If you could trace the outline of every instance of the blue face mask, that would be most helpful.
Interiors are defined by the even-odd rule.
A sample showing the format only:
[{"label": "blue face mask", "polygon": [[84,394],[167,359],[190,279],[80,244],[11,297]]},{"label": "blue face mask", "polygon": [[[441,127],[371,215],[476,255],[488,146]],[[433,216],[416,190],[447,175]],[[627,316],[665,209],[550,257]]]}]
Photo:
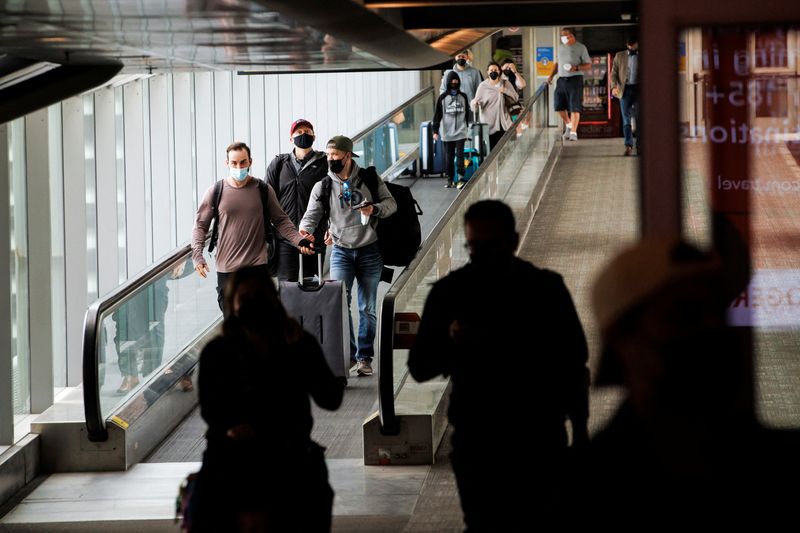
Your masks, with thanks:
[{"label": "blue face mask", "polygon": [[249,168],[238,169],[234,168],[230,168],[229,173],[232,178],[237,181],[243,181],[248,177]]}]

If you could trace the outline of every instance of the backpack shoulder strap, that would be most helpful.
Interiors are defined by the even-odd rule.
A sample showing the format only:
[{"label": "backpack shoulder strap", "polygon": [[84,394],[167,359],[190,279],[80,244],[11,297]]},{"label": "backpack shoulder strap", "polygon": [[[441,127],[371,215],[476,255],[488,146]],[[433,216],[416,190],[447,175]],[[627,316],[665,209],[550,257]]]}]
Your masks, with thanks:
[{"label": "backpack shoulder strap", "polygon": [[380,203],[379,188],[379,177],[377,173],[376,168],[371,166],[371,167],[360,169],[359,176],[369,190],[372,197],[373,203]]},{"label": "backpack shoulder strap", "polygon": [[321,179],[321,189],[319,199],[319,201],[322,205],[326,219],[330,214],[330,202],[332,186],[332,180],[330,176],[327,175]]},{"label": "backpack shoulder strap", "polygon": [[262,203],[265,228],[265,235],[268,236],[272,233],[272,229],[271,218],[269,210],[269,189],[270,185],[265,181],[256,178]]},{"label": "backpack shoulder strap", "polygon": [[224,178],[217,181],[214,186],[214,190],[212,198],[212,223],[213,221],[212,233],[209,245],[209,254],[215,249],[218,238],[219,230],[219,206],[224,186]]}]

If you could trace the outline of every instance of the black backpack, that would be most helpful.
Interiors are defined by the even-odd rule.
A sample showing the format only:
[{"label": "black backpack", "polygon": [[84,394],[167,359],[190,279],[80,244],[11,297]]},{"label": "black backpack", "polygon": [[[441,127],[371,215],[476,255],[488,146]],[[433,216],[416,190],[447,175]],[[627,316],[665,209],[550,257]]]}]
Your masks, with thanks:
[{"label": "black backpack", "polygon": [[[277,242],[269,211],[268,194],[269,185],[264,181],[254,177],[257,183],[262,202],[265,230],[265,235],[268,246],[268,254],[267,263],[271,275],[276,275],[277,269],[277,261],[275,260],[277,249]],[[212,219],[213,225],[211,237],[208,250],[210,254],[215,249],[218,239],[219,213],[218,209],[224,186],[224,178],[215,182],[212,204]]]},{"label": "black backpack", "polygon": [[[384,266],[408,266],[414,259],[421,245],[421,226],[418,218],[423,212],[408,187],[386,182],[386,186],[396,201],[397,209],[395,213],[388,217],[379,219],[376,230],[378,237],[378,243]],[[374,166],[364,169],[360,169],[359,176],[366,185],[375,203],[379,203],[378,182],[378,175]],[[322,188],[319,199],[322,203],[326,216],[329,215],[331,188],[332,181],[329,175],[322,180]]]}]

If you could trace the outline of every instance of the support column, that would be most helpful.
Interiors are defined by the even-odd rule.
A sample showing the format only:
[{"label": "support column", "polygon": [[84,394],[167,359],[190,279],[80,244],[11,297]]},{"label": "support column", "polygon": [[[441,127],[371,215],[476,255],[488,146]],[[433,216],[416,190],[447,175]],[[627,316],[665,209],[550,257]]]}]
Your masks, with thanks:
[{"label": "support column", "polygon": [[87,274],[87,241],[86,184],[84,146],[84,118],[82,97],[78,96],[64,101],[62,105],[64,180],[64,212],[70,214],[64,219],[67,335],[67,386],[76,386],[82,382],[82,350],[83,324],[88,303]]},{"label": "support column", "polygon": [[[545,27],[535,27],[532,31],[532,43],[533,41],[531,76],[528,78],[530,83],[537,87],[542,83],[547,81],[549,74],[552,70],[552,62],[557,60],[557,47],[559,31],[558,27],[549,26]],[[555,87],[555,79],[550,87],[551,96],[549,100],[550,109],[549,112],[549,126],[558,126],[558,116],[554,110],[552,93]],[[543,68],[542,76],[538,70],[539,66]]]},{"label": "support column", "polygon": [[29,296],[29,322],[33,328],[30,342],[31,413],[41,413],[52,405],[54,393],[53,364],[51,261],[51,221],[49,172],[50,164],[48,129],[48,110],[45,108],[25,116],[25,133],[26,147],[37,147],[26,151],[28,256]]}]

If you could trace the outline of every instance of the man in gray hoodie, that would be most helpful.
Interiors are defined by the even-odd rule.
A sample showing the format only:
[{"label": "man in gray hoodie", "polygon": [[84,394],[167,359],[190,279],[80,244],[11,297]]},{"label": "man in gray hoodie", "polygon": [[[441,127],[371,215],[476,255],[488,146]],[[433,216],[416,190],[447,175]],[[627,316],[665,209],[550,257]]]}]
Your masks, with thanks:
[{"label": "man in gray hoodie", "polygon": [[[358,280],[359,319],[358,338],[356,343],[352,318],[350,320],[350,335],[351,357],[357,360],[357,375],[369,377],[373,373],[371,365],[374,354],[374,341],[377,328],[377,291],[383,267],[376,230],[378,219],[389,217],[396,211],[397,205],[388,189],[373,167],[362,169],[354,162],[353,143],[350,138],[339,135],[329,140],[326,149],[329,168],[328,175],[315,185],[311,192],[308,208],[300,224],[300,234],[306,237],[313,234],[322,220],[328,219],[330,240],[325,244],[332,244],[330,278],[345,281],[348,309],[350,308],[353,280]],[[369,182],[377,186],[377,199],[370,191]]]},{"label": "man in gray hoodie", "polygon": [[[460,90],[461,84],[459,76],[451,70],[446,77],[448,90],[440,96],[436,104],[432,127],[434,140],[441,138],[444,144],[445,156],[445,171],[448,177],[446,187],[453,188],[456,169],[459,177],[457,181],[459,187],[463,187],[465,174],[464,159],[464,144],[469,135],[468,126],[472,121],[472,113],[470,107],[470,101],[465,93]],[[457,161],[457,167],[453,163]]]},{"label": "man in gray hoodie", "polygon": [[467,64],[468,58],[468,49],[458,53],[455,57],[455,63],[453,69],[449,69],[444,72],[440,88],[440,94],[446,92],[449,88],[447,80],[449,74],[453,72],[457,74],[461,82],[461,89],[467,96],[469,101],[475,98],[478,86],[483,80],[481,72],[473,66]]}]

